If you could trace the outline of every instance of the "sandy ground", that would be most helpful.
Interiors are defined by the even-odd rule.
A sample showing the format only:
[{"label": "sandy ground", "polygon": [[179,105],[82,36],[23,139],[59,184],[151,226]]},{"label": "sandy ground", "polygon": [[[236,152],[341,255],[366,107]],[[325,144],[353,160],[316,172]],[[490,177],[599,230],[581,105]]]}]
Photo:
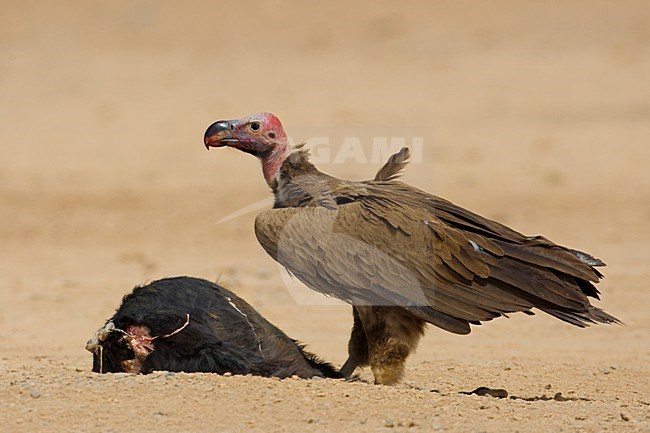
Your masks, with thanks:
[{"label": "sandy ground", "polygon": [[[650,431],[650,290],[650,229],[650,10],[647,1],[509,2],[326,2],[236,2],[72,1],[64,2],[0,1],[0,431],[37,431],[334,431]],[[134,285],[167,276],[190,275],[219,280],[293,337],[307,342],[312,350],[337,364],[344,362],[351,317],[346,305],[321,305],[304,289],[288,286],[279,267],[260,249],[253,235],[254,212],[217,224],[220,219],[269,196],[256,160],[235,151],[204,151],[201,135],[212,121],[266,110],[275,112],[298,140],[352,132],[367,138],[375,131],[425,136],[421,160],[409,167],[404,180],[531,234],[541,233],[555,241],[591,252],[607,262],[601,306],[627,324],[579,330],[542,315],[496,320],[461,338],[432,328],[409,363],[406,381],[395,388],[327,380],[303,381],[188,374],[138,376],[90,374],[91,360],[83,345]],[[319,167],[335,175],[355,179],[369,178],[379,166],[366,139],[358,154],[334,160],[343,144],[334,141]],[[482,386],[507,389],[512,399],[459,394]]]}]

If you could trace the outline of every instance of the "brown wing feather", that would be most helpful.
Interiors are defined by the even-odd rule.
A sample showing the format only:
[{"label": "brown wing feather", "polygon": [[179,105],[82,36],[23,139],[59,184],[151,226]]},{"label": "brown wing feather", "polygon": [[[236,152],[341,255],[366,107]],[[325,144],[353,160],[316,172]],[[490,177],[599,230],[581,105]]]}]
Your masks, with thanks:
[{"label": "brown wing feather", "polygon": [[[598,291],[590,282],[598,282],[602,275],[593,267],[605,264],[585,253],[559,246],[540,236],[527,237],[499,223],[489,220],[441,199],[399,182],[394,182],[370,191],[385,197],[396,197],[400,202],[399,207],[394,207],[389,200],[383,200],[387,205],[383,214],[399,218],[404,214],[411,214],[413,210],[424,208],[447,228],[454,228],[462,235],[458,244],[472,243],[473,248],[481,252],[490,268],[489,284],[502,288],[538,308],[563,320],[572,315],[573,319],[568,321],[579,326],[589,322],[619,322],[615,318],[590,305],[587,296],[598,298]],[[475,273],[477,277],[486,278],[482,275]]]},{"label": "brown wing feather", "polygon": [[[389,199],[390,193],[367,195],[363,198],[332,209],[321,207],[275,209],[261,213],[256,220],[255,229],[259,242],[270,255],[312,289],[353,304],[394,305],[441,328],[458,333],[469,333],[469,324],[488,320],[508,312],[527,311],[536,307],[579,326],[591,321],[608,322],[617,320],[590,305],[575,278],[593,279],[595,274],[572,253],[553,244],[527,244],[524,236],[496,223],[478,218],[468,212],[452,212],[449,204],[440,219],[428,206],[413,206],[408,200],[410,193],[414,201],[418,190],[401,195],[402,200],[399,204]],[[445,219],[459,224],[461,229],[450,225]],[[352,190],[349,184],[339,190]],[[567,257],[576,258],[577,263],[572,263]]]},{"label": "brown wing feather", "polygon": [[[340,212],[348,206],[341,206],[336,211],[320,207],[306,208],[285,208],[266,211],[258,215],[255,224],[255,232],[260,243],[269,254],[309,287],[326,295],[333,296],[355,305],[387,305],[402,306],[413,314],[449,331],[462,334],[470,332],[467,321],[452,316],[442,311],[432,309],[429,305],[429,300],[420,286],[417,274],[403,265],[400,261],[363,240],[364,237],[371,237],[376,228],[372,222],[358,224],[357,239],[347,233],[351,211]],[[396,286],[400,290],[390,290]]]}]

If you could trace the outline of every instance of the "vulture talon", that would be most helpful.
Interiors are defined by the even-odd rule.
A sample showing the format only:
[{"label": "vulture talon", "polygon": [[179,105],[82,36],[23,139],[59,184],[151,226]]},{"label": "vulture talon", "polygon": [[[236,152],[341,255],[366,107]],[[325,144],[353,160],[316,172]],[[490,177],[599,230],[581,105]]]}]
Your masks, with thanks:
[{"label": "vulture talon", "polygon": [[359,374],[348,377],[346,377],[344,381],[348,383],[353,383],[357,382],[364,383],[369,383],[368,381],[360,377],[362,376],[358,375]]}]

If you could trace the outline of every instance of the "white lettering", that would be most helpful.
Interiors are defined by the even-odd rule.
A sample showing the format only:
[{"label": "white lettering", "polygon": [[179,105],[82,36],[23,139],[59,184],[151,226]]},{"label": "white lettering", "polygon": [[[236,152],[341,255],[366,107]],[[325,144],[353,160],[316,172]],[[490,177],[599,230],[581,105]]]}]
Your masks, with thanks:
[{"label": "white lettering", "polygon": [[308,142],[309,146],[311,155],[311,161],[315,164],[324,164],[329,163],[331,159],[330,144],[330,139],[327,137],[311,137]]},{"label": "white lettering", "polygon": [[334,159],[331,163],[339,164],[344,162],[349,159],[354,159],[358,163],[362,164],[367,162],[367,160],[362,147],[361,141],[359,137],[346,137],[343,142],[339,151]]}]

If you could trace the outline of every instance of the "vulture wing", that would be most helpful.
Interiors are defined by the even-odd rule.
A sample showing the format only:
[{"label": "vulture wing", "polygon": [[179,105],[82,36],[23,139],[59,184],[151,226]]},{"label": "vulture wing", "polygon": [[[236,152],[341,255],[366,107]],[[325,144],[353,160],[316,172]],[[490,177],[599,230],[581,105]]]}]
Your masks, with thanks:
[{"label": "vulture wing", "polygon": [[[582,328],[592,322],[618,322],[615,318],[590,305],[586,295],[597,297],[598,292],[589,281],[597,282],[600,274],[591,267],[603,264],[590,256],[558,246],[541,237],[528,238],[502,225],[486,219],[400,182],[380,180],[360,183],[344,182],[333,192],[339,205],[332,207],[319,206],[278,208],[263,212],[256,218],[255,229],[258,240],[268,253],[310,288],[355,305],[388,305],[400,307],[407,313],[454,333],[465,334],[470,332],[469,323],[476,324],[512,312],[529,310],[535,307]],[[398,170],[391,169],[377,179],[391,178]]]}]

